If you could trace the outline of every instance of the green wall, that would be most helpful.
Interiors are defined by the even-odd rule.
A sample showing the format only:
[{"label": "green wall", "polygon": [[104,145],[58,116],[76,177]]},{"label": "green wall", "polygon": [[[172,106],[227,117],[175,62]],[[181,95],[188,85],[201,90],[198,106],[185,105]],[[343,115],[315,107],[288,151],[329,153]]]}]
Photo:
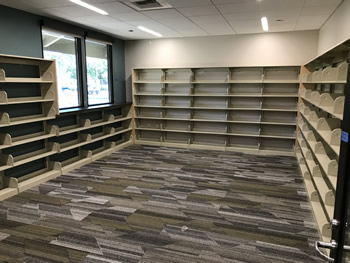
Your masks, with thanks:
[{"label": "green wall", "polygon": [[[40,22],[42,17],[22,11],[4,6],[0,5],[0,54],[5,54],[25,56],[36,57],[42,57],[42,47],[40,27]],[[113,84],[114,92],[113,90],[115,104],[122,104],[126,102],[125,83],[125,69],[124,46],[124,41],[116,38],[114,38],[112,49],[113,55]]]},{"label": "green wall", "polygon": [[117,39],[115,39],[113,45],[112,50],[113,58],[112,56],[113,66],[113,78],[114,96],[114,100],[116,104],[122,104],[126,102],[126,98],[125,77],[125,60],[124,45],[124,41]]},{"label": "green wall", "polygon": [[40,17],[35,15],[30,14],[22,11],[10,8],[0,5],[0,54],[8,54],[24,56],[38,57],[42,57],[41,37],[40,30]]}]

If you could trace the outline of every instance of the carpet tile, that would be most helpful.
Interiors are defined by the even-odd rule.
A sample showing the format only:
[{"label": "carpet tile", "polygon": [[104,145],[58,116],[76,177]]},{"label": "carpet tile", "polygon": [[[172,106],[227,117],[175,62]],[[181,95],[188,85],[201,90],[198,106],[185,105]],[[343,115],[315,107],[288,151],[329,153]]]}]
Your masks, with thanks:
[{"label": "carpet tile", "polygon": [[322,262],[316,254],[312,244],[319,238],[296,159],[292,157],[252,155],[239,153],[133,145],[22,193],[0,203],[0,262],[52,263],[57,262],[108,263],[118,262],[135,263],[235,263]]}]

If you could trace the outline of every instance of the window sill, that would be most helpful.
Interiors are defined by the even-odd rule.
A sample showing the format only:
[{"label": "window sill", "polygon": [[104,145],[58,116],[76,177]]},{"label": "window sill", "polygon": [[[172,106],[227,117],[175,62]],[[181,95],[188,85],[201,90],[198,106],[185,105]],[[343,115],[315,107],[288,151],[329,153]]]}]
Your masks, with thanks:
[{"label": "window sill", "polygon": [[125,106],[132,105],[132,103],[116,104],[112,104],[111,103],[107,104],[97,105],[85,107],[77,107],[64,109],[60,109],[59,113],[62,115],[71,113],[82,112],[86,111],[102,109],[109,108],[114,108],[121,107]]}]

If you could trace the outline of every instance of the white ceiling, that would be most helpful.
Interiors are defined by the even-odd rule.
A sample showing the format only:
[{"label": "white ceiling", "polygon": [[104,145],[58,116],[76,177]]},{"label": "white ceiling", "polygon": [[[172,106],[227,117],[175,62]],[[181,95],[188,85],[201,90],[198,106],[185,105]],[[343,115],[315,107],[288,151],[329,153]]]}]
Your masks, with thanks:
[{"label": "white ceiling", "polygon": [[[278,32],[319,29],[343,0],[166,0],[174,8],[139,12],[116,0],[84,0],[89,3],[108,12],[109,16],[104,16],[74,4],[68,0],[0,0],[0,4],[19,9],[36,14],[70,22],[99,30],[124,39],[149,39],[154,37],[136,28],[141,25],[160,33],[166,38],[223,35],[258,33],[263,32],[260,21],[261,16],[267,16],[269,23],[270,32]],[[284,20],[279,22],[275,20]]]}]

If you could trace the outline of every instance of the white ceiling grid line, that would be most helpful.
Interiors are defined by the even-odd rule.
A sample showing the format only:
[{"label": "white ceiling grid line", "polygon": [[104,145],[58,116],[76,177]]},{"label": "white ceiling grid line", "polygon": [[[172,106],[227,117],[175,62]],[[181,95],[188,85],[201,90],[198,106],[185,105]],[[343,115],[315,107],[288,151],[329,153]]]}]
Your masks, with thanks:
[{"label": "white ceiling grid line", "polygon": [[173,8],[139,12],[118,0],[82,0],[108,12],[107,16],[100,15],[92,11],[77,5],[67,0],[0,0],[0,4],[40,15],[91,28],[124,39],[151,39],[155,37],[137,29],[137,26],[145,26],[161,34],[166,38],[225,35],[259,33],[263,33],[260,22],[261,16],[266,16],[269,22],[269,32],[285,32],[299,30],[317,30],[326,22],[343,0],[166,0]]}]

